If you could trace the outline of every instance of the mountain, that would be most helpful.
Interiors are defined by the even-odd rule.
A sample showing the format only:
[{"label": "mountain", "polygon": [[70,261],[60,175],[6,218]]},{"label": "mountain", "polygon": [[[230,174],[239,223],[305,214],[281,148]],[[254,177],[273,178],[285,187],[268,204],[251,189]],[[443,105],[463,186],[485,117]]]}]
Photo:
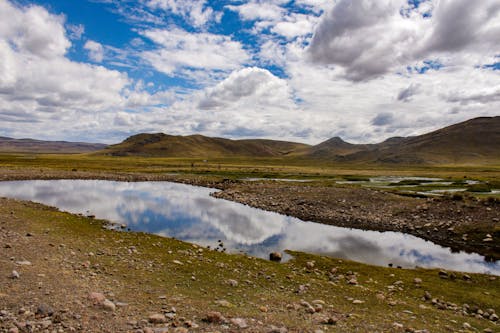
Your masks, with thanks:
[{"label": "mountain", "polygon": [[259,139],[251,140],[233,140],[221,138],[213,138],[200,135],[178,136],[174,136],[161,133],[155,133],[153,134],[140,134],[129,137],[120,144],[112,145],[103,151],[104,154],[115,156],[131,156],[182,157],[213,158],[218,157],[234,157],[238,156],[255,157],[272,157],[285,156],[295,151],[308,148],[309,146],[305,144],[281,141]]},{"label": "mountain", "polygon": [[104,149],[107,145],[103,144],[93,143],[71,142],[61,141],[46,141],[30,139],[16,139],[5,137],[0,137],[0,152],[5,153],[54,153],[63,154],[84,153],[93,152]]},{"label": "mountain", "polygon": [[304,155],[314,158],[328,159],[340,162],[369,163],[398,164],[447,164],[488,163],[492,162],[496,163],[500,161],[500,116],[495,117],[482,117],[473,119],[437,130],[423,135],[403,138],[399,137],[391,138],[379,144],[363,145],[350,144],[336,138],[324,142],[309,149]]}]

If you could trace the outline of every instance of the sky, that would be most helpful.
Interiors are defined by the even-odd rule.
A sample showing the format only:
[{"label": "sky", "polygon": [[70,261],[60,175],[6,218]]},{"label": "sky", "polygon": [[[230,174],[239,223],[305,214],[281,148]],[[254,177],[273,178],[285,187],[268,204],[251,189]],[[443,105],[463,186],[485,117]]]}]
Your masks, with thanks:
[{"label": "sky", "polygon": [[212,0],[0,0],[0,136],[37,139],[116,143],[133,134],[160,132],[175,135],[199,134],[237,139],[244,138],[266,138],[315,144],[336,136],[353,143],[376,143],[395,136],[418,135],[475,117],[500,115],[500,0]]}]

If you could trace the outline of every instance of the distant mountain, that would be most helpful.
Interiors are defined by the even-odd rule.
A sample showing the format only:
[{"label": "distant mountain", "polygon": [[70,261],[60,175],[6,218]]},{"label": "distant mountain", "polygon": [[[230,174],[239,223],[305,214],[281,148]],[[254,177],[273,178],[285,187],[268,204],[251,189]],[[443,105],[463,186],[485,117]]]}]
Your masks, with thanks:
[{"label": "distant mountain", "polygon": [[119,144],[109,146],[103,153],[115,156],[140,156],[173,157],[190,157],[205,158],[228,157],[244,156],[249,157],[270,157],[285,156],[295,151],[308,148],[310,146],[303,144],[290,142],[258,139],[252,140],[233,140],[221,138],[213,138],[200,135],[180,136],[174,136],[161,133],[153,134],[140,134],[132,136],[128,138]]},{"label": "distant mountain", "polygon": [[62,154],[83,153],[94,152],[103,149],[108,146],[104,144],[92,143],[73,142],[59,141],[46,141],[30,139],[16,139],[5,137],[0,137],[0,152],[7,153],[55,153]]},{"label": "distant mountain", "polygon": [[395,164],[456,164],[500,162],[500,116],[476,118],[431,132],[423,135],[405,138],[401,137],[391,138],[379,144],[363,145],[350,144],[336,138],[331,139],[309,149],[304,155],[315,158],[334,160],[338,162]]}]

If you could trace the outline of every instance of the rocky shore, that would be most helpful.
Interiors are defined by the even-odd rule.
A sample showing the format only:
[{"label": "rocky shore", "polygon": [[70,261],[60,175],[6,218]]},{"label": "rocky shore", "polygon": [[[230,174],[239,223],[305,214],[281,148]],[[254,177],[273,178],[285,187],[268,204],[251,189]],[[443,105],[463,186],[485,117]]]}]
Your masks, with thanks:
[{"label": "rocky shore", "polygon": [[344,227],[380,231],[395,231],[407,233],[459,251],[475,252],[484,255],[491,260],[500,260],[500,202],[496,200],[478,200],[474,198],[462,198],[458,200],[446,197],[432,198],[421,198],[407,197],[377,190],[355,187],[336,187],[293,185],[275,182],[247,182],[231,184],[222,191],[213,194],[214,197],[239,202],[250,206],[291,216],[304,220]]}]

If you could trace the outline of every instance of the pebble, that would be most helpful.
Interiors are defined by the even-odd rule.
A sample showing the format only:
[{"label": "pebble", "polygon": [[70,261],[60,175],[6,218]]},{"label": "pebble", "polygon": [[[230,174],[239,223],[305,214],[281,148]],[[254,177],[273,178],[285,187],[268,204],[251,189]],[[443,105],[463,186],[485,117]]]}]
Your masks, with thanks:
[{"label": "pebble", "polygon": [[94,305],[101,304],[105,301],[106,298],[105,297],[102,293],[98,292],[90,292],[88,298]]},{"label": "pebble", "polygon": [[207,314],[203,320],[209,323],[220,324],[222,324],[227,323],[227,319],[219,312],[215,311],[214,311],[207,313]]},{"label": "pebble", "polygon": [[355,299],[355,300],[352,301],[353,304],[361,304],[366,303],[364,301]]},{"label": "pebble", "polygon": [[46,304],[40,304],[37,308],[35,314],[40,316],[43,317],[52,316],[54,312],[54,311],[51,307]]},{"label": "pebble", "polygon": [[16,279],[20,278],[20,274],[15,270],[13,270],[10,276],[10,278],[15,279]]},{"label": "pebble", "polygon": [[167,321],[165,316],[162,314],[156,313],[158,314],[153,314],[148,317],[148,321],[151,323],[158,324],[164,323]]},{"label": "pebble", "polygon": [[114,312],[116,309],[116,305],[111,301],[107,299],[105,299],[102,303],[102,307],[107,311],[109,311]]},{"label": "pebble", "polygon": [[215,303],[223,307],[232,307],[233,305],[229,302],[226,300],[219,300],[215,301]]},{"label": "pebble", "polygon": [[415,284],[421,284],[423,282],[421,278],[415,278],[414,281]]},{"label": "pebble", "polygon": [[315,263],[313,261],[310,261],[306,262],[306,267],[309,269],[313,269],[315,267]]},{"label": "pebble", "polygon": [[241,329],[244,329],[248,327],[246,320],[242,318],[233,318],[229,321],[234,325]]},{"label": "pebble", "polygon": [[229,279],[228,281],[227,279],[227,282],[230,286],[235,287],[239,286],[238,285],[238,281],[237,281],[233,279]]}]

